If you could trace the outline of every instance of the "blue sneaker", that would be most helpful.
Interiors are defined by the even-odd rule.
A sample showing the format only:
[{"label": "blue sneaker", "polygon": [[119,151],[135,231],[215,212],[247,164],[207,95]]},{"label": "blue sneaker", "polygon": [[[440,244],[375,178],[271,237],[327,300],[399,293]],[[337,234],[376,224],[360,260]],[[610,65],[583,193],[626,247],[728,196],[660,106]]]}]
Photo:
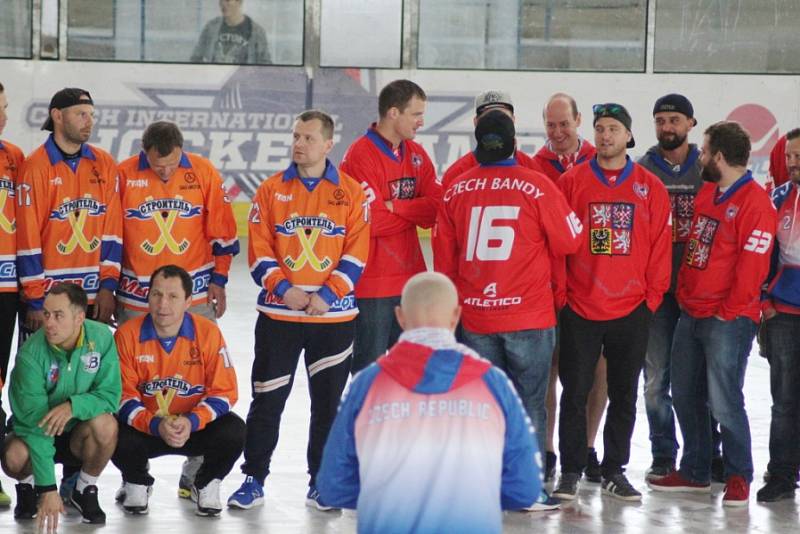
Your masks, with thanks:
[{"label": "blue sneaker", "polygon": [[59,487],[59,494],[65,506],[73,506],[71,499],[72,493],[75,488],[80,472],[77,471],[67,477],[62,478]]},{"label": "blue sneaker", "polygon": [[533,505],[524,510],[534,512],[543,511],[547,511],[559,509],[561,505],[561,501],[558,498],[552,497],[548,494],[546,490],[542,489],[539,497]]},{"label": "blue sneaker", "polygon": [[227,504],[230,508],[249,509],[255,506],[263,504],[264,496],[263,486],[251,476],[247,476],[240,488],[229,497]]},{"label": "blue sneaker", "polygon": [[306,506],[322,511],[338,510],[338,508],[326,505],[321,501],[320,496],[318,491],[314,485],[309,487],[309,489],[306,498]]}]

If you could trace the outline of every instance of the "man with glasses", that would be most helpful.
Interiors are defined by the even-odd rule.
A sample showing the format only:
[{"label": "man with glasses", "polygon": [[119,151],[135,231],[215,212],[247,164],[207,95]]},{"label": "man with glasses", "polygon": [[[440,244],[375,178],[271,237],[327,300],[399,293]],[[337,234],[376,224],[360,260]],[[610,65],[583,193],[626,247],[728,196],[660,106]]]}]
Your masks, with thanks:
[{"label": "man with glasses", "polygon": [[642,495],[627,481],[623,470],[630,458],[630,441],[635,422],[638,379],[644,362],[650,321],[669,286],[671,247],[670,207],[668,193],[660,180],[627,156],[626,149],[634,146],[630,115],[622,105],[612,103],[593,106],[596,157],[573,168],[561,177],[559,185],[584,228],[582,244],[577,253],[567,256],[566,305],[560,314],[561,338],[559,376],[563,387],[559,425],[559,447],[561,455],[561,477],[553,496],[564,499],[576,499],[578,483],[587,458],[586,433],[586,401],[594,380],[595,367],[602,353],[606,359],[609,405],[603,434],[602,493],[626,501],[639,501]]}]

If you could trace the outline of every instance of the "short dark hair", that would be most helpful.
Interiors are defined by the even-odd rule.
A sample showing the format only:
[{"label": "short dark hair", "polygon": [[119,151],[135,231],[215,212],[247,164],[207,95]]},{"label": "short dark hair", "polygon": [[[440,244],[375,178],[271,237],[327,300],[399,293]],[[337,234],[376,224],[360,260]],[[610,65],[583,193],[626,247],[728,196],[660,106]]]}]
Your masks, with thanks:
[{"label": "short dark hair", "polygon": [[164,265],[156,269],[153,273],[150,279],[150,283],[151,287],[154,279],[159,275],[166,279],[171,278],[180,277],[186,298],[192,297],[193,283],[192,278],[186,270],[176,265],[168,264],[169,265]]},{"label": "short dark hair", "polygon": [[402,113],[409,104],[414,96],[424,101],[427,97],[423,89],[415,83],[409,80],[403,79],[392,81],[381,90],[379,96],[379,117],[385,117],[391,107],[396,107]]},{"label": "short dark hair", "polygon": [[325,140],[329,140],[333,138],[334,128],[334,121],[330,115],[320,110],[313,109],[311,110],[307,110],[299,114],[296,118],[297,121],[308,122],[314,120],[319,120],[321,124],[322,135]]},{"label": "short dark hair", "polygon": [[4,91],[4,87],[2,83],[0,83],[0,93],[3,93]]},{"label": "short dark hair", "polygon": [[66,295],[71,305],[86,313],[88,309],[88,298],[84,289],[76,284],[65,282],[59,282],[52,286],[47,295]]},{"label": "short dark hair", "polygon": [[795,128],[786,133],[786,137],[787,141],[791,141],[795,139],[800,138],[800,128]]},{"label": "short dark hair", "polygon": [[559,92],[552,95],[548,100],[543,109],[542,113],[544,118],[546,114],[546,110],[553,101],[559,99],[564,99],[568,101],[570,105],[572,113],[573,119],[577,119],[579,113],[576,101],[573,97],[563,92]]},{"label": "short dark hair", "polygon": [[728,165],[735,167],[743,167],[747,165],[750,156],[751,144],[749,135],[739,123],[734,121],[720,121],[709,126],[704,132],[708,137],[708,145],[712,156],[717,153],[721,153]]},{"label": "short dark hair", "polygon": [[163,157],[172,153],[175,148],[182,148],[184,141],[183,135],[177,125],[168,121],[158,121],[149,125],[144,132],[142,138],[142,145],[145,152],[149,151],[151,148],[155,148],[159,155]]}]

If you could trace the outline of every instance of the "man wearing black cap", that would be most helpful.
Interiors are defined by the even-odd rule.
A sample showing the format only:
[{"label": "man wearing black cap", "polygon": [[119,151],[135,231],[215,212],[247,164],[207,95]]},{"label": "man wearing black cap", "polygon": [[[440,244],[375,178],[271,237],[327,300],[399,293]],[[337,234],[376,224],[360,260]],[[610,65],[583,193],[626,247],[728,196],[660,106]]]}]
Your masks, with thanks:
[{"label": "man wearing black cap", "polygon": [[558,184],[585,229],[578,252],[567,257],[566,295],[567,303],[560,315],[561,340],[559,374],[563,389],[560,403],[559,446],[561,457],[561,478],[553,496],[573,500],[577,495],[579,479],[586,462],[586,403],[601,352],[606,359],[609,403],[603,435],[602,493],[625,501],[638,501],[642,496],[628,481],[623,472],[630,456],[630,441],[635,421],[638,380],[645,357],[650,319],[669,287],[671,244],[670,207],[668,193],[659,179],[627,156],[626,149],[634,146],[630,115],[622,105],[610,103],[593,106],[596,156],[566,172]]},{"label": "man wearing black cap", "polygon": [[36,330],[43,324],[42,304],[46,292],[54,283],[68,281],[84,288],[90,300],[89,318],[109,323],[115,305],[114,296],[120,272],[121,250],[121,214],[119,206],[117,168],[111,156],[103,150],[87,144],[94,122],[94,107],[90,94],[82,88],[64,88],[51,98],[47,120],[41,129],[53,132],[44,144],[30,155],[21,174],[16,212],[17,221],[18,269],[25,309],[23,335]]},{"label": "man wearing black cap", "polygon": [[[515,158],[515,132],[513,120],[503,111],[493,109],[479,118],[475,132],[477,147],[474,153],[479,165],[457,177],[445,191],[435,230],[434,251],[434,268],[451,278],[458,289],[463,308],[462,321],[464,342],[509,375],[537,432],[540,450],[544,447],[545,401],[552,352],[555,345],[555,310],[551,279],[550,257],[572,254],[580,243],[581,225],[555,185],[542,174],[520,166]],[[534,509],[552,509],[559,504],[543,492]]]},{"label": "man wearing black cap", "polygon": [[694,199],[703,182],[701,176],[700,152],[697,146],[688,142],[688,135],[696,124],[692,104],[685,96],[678,94],[667,94],[656,101],[653,110],[657,143],[637,162],[660,178],[669,192],[672,209],[673,232],[672,237],[672,271],[670,288],[655,314],[651,325],[644,371],[644,394],[649,425],[653,462],[646,475],[646,480],[656,480],[669,474],[674,470],[678,447],[670,389],[670,354],[673,336],[680,312],[675,296],[677,276],[685,245],[688,240],[694,211]]}]

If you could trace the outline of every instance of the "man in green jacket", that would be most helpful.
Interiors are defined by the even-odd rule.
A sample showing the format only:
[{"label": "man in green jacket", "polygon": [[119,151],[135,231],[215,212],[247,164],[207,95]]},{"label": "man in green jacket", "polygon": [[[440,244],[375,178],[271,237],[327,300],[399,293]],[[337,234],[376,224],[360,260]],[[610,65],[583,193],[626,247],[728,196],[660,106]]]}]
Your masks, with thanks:
[{"label": "man in green jacket", "polygon": [[86,319],[87,297],[83,289],[73,284],[61,283],[51,289],[44,301],[44,327],[31,336],[19,351],[9,384],[9,393],[12,415],[9,433],[5,441],[2,462],[5,473],[17,481],[17,501],[14,512],[16,520],[37,518],[39,531],[54,532],[64,505],[57,491],[54,464],[60,463],[81,469],[70,500],[82,514],[84,523],[105,523],[105,514],[98,505],[97,480],[115,450],[117,439],[117,424],[113,414],[118,408],[121,395],[121,382],[118,358],[112,334],[107,325]]}]

